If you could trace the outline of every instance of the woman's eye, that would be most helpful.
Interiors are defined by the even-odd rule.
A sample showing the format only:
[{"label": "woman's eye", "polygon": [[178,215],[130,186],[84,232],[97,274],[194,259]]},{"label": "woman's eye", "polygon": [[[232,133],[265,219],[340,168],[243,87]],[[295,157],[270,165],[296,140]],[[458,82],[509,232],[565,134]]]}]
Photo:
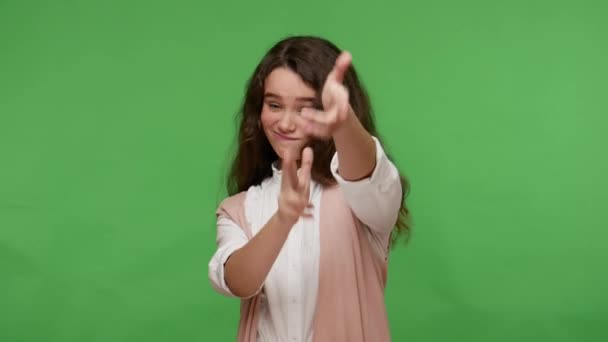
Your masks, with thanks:
[{"label": "woman's eye", "polygon": [[276,103],[269,103],[268,105],[271,110],[276,110],[280,109],[280,105]]},{"label": "woman's eye", "polygon": [[305,107],[300,107],[297,112],[301,114],[303,110],[306,110],[314,108],[311,106],[303,106]]}]

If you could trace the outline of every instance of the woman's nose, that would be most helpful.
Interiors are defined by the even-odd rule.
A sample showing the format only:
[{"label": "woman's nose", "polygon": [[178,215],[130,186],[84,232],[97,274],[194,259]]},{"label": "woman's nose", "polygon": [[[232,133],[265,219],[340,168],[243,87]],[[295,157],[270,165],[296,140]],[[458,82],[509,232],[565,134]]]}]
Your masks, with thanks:
[{"label": "woman's nose", "polygon": [[296,127],[296,123],[295,116],[298,114],[290,111],[285,111],[282,117],[279,122],[279,129],[285,132],[291,132],[295,131]]}]

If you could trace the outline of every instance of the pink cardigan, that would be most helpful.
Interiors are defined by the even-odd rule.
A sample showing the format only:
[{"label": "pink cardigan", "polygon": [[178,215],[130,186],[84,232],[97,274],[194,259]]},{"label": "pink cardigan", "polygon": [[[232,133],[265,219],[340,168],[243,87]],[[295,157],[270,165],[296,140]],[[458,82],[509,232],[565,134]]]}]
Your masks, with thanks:
[{"label": "pink cardigan", "polygon": [[[373,250],[363,230],[367,228],[354,216],[338,186],[323,189],[320,212],[320,250],[318,295],[313,327],[315,342],[377,342],[390,341],[390,332],[384,300],[384,292],[387,276],[387,261],[380,258]],[[237,341],[242,342],[256,342],[260,299],[257,295],[250,298],[241,300],[241,313]],[[225,199],[217,210],[217,215],[224,215],[231,219],[244,230],[248,238],[252,237],[250,228],[245,217],[244,207],[245,191]]]}]

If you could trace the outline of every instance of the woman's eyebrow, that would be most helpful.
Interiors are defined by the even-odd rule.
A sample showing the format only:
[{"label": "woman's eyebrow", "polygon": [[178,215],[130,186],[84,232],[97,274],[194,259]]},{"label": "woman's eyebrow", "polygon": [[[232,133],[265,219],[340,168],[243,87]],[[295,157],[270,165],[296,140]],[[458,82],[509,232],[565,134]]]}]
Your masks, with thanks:
[{"label": "woman's eyebrow", "polygon": [[297,96],[296,101],[303,102],[315,102],[316,100],[316,98],[314,97],[298,97]]},{"label": "woman's eyebrow", "polygon": [[281,96],[271,92],[267,92],[264,94],[264,98],[272,97],[275,98],[279,99],[283,98]]},{"label": "woman's eyebrow", "polygon": [[[296,99],[295,100],[299,102],[315,102],[317,98],[313,97],[296,97]],[[271,98],[282,99],[283,97],[277,94],[271,92],[267,92],[264,94],[264,98]]]}]

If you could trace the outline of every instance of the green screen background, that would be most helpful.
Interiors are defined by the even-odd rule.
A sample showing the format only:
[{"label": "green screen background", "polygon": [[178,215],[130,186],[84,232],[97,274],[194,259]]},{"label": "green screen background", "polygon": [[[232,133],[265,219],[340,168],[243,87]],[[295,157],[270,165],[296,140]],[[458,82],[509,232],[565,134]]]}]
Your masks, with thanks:
[{"label": "green screen background", "polygon": [[277,40],[289,34],[320,34],[353,53],[354,63],[370,93],[383,139],[395,162],[413,183],[409,202],[416,223],[411,242],[392,251],[386,299],[394,341],[608,341],[608,151],[608,4],[604,1],[405,1],[401,2],[305,1],[224,2],[186,1],[32,1],[0,0],[0,341],[234,341],[239,303],[214,293],[207,280],[207,265],[215,246],[214,210],[225,194],[222,185],[234,138],[234,117],[242,98],[245,82],[264,52]]}]

